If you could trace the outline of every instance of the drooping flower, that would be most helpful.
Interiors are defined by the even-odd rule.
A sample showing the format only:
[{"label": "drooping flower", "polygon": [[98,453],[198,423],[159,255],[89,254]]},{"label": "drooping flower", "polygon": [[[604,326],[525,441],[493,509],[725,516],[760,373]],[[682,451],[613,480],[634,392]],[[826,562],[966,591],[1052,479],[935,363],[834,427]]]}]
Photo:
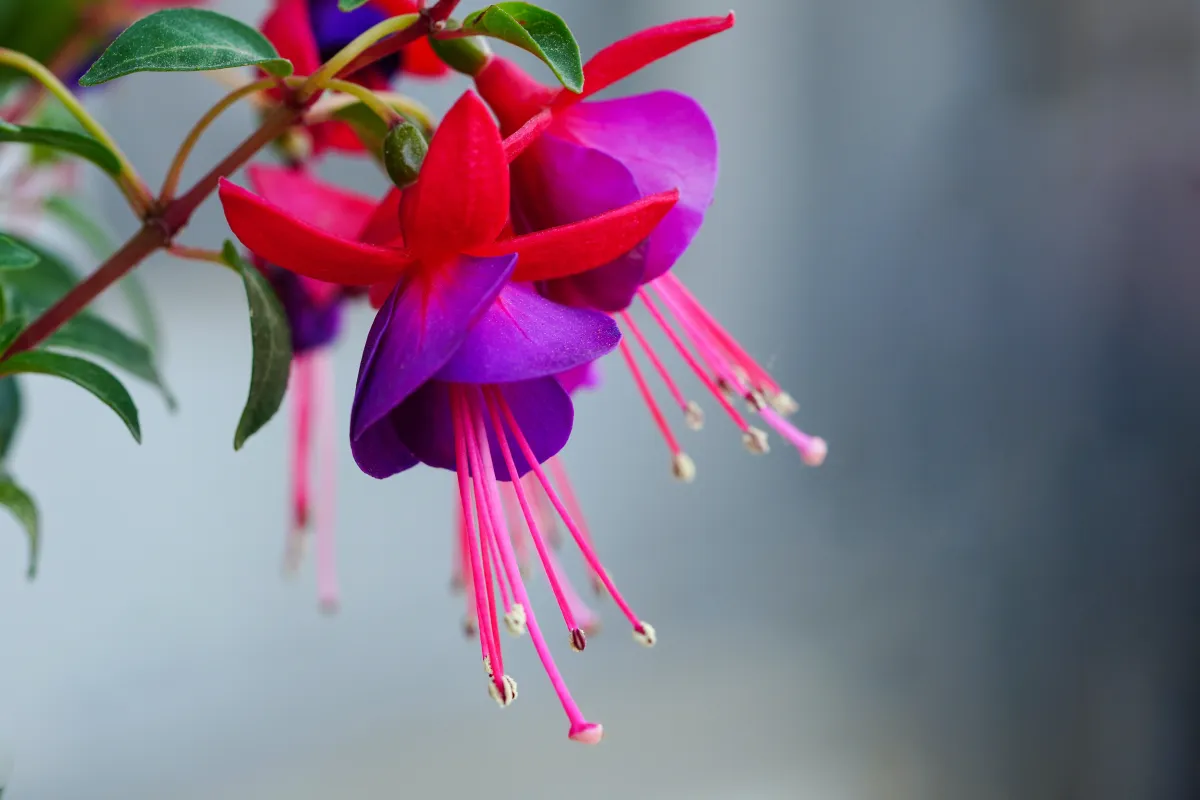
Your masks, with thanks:
[{"label": "drooping flower", "polygon": [[[291,456],[292,520],[285,550],[285,568],[292,572],[299,564],[310,523],[315,530],[317,590],[321,608],[333,612],[339,604],[335,544],[335,486],[336,430],[331,346],[340,332],[346,289],[335,284],[313,280],[257,259],[274,284],[289,321],[294,355],[288,393],[292,420]],[[335,236],[357,237],[376,208],[373,199],[320,182],[303,169],[253,165],[247,171],[252,186],[262,198]],[[313,472],[317,477],[315,493],[310,487]]]},{"label": "drooping flower", "polygon": [[[735,20],[730,16],[684,20],[646,30],[603,49],[585,65],[585,89],[581,95],[545,88],[509,61],[493,56],[475,76],[478,89],[500,119],[502,130],[514,130],[539,113],[553,115],[546,131],[512,166],[513,228],[521,233],[561,224],[629,202],[668,185],[680,187],[680,202],[641,246],[600,268],[541,284],[540,289],[547,296],[566,304],[613,312],[663,380],[691,429],[703,426],[701,407],[688,399],[626,309],[638,298],[741,432],[746,447],[756,453],[767,452],[766,434],[750,425],[725,395],[738,394],[775,430],[798,449],[806,464],[821,464],[827,449],[823,440],[803,433],[784,418],[796,405],[771,376],[730,336],[669,271],[691,243],[713,198],[717,178],[718,146],[715,129],[701,106],[688,96],[666,91],[597,102],[586,99],[649,64],[689,44],[730,28]],[[620,350],[641,395],[672,454],[672,468],[677,477],[689,482],[696,472],[656,399],[628,340]],[[682,338],[670,327],[669,315],[683,328]],[[659,296],[668,313],[663,315],[650,295]]]},{"label": "drooping flower", "polygon": [[[518,477],[532,471],[590,565],[623,610],[640,642],[652,645],[655,633],[621,598],[581,530],[539,466],[565,445],[573,422],[573,405],[555,375],[593,361],[617,345],[621,334],[610,316],[593,310],[566,307],[540,296],[528,282],[558,278],[608,262],[644,239],[677,202],[678,193],[670,190],[582,221],[524,236],[504,238],[509,206],[508,156],[530,141],[517,131],[506,147],[484,104],[469,92],[449,112],[432,140],[418,182],[401,196],[389,195],[367,226],[366,238],[386,245],[364,243],[328,234],[227,181],[219,191],[229,224],[243,244],[268,261],[308,277],[351,285],[383,285],[389,289],[366,342],[351,417],[351,448],[361,470],[380,479],[423,463],[457,472],[476,621],[490,694],[503,706],[516,697],[516,683],[504,672],[497,614],[496,586],[514,627],[526,627],[570,721],[569,737],[582,742],[598,742],[602,728],[584,718],[567,690],[530,606],[503,513],[497,482],[511,482],[527,526],[564,617],[572,647],[582,650],[586,636],[558,580],[559,573]],[[398,209],[398,226],[389,231],[389,216]]]},{"label": "drooping flower", "polygon": [[[337,0],[277,0],[262,24],[261,30],[283,57],[291,60],[298,75],[308,75],[361,34],[389,17],[418,11],[416,0],[375,0],[350,12],[340,11]],[[348,78],[375,90],[385,90],[400,72],[416,76],[436,78],[447,74],[448,68],[437,58],[427,40],[423,36],[399,52],[377,61]],[[309,126],[313,141],[314,154],[329,150],[353,153],[363,152],[362,144],[347,124],[334,121]]]}]

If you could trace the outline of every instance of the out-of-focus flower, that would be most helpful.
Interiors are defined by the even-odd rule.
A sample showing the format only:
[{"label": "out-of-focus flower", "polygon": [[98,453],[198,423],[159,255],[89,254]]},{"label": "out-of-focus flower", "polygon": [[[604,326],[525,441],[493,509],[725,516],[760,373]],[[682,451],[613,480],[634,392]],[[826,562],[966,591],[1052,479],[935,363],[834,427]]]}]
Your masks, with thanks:
[{"label": "out-of-focus flower", "polygon": [[[340,331],[346,292],[342,286],[308,278],[274,266],[256,257],[257,264],[268,274],[280,298],[290,324],[294,357],[288,393],[292,416],[291,461],[292,522],[285,550],[285,566],[290,572],[298,566],[310,521],[315,529],[318,602],[324,610],[333,611],[339,604],[335,542],[335,492],[336,430],[331,348]],[[254,165],[247,170],[251,185],[263,198],[335,236],[354,237],[359,235],[377,205],[372,199],[320,182],[303,169]],[[317,478],[315,494],[310,488],[314,471]]]},{"label": "out-of-focus flower", "polygon": [[[339,11],[337,0],[277,0],[262,24],[261,30],[283,57],[291,60],[297,75],[308,75],[362,33],[391,16],[418,11],[415,0],[375,0],[350,12]],[[427,40],[423,37],[398,52],[378,61],[348,77],[374,90],[385,90],[399,73],[435,78],[448,74],[448,68],[437,58]],[[313,139],[314,154],[330,150],[352,153],[361,153],[364,147],[348,125],[337,121],[321,123],[308,127]]]}]

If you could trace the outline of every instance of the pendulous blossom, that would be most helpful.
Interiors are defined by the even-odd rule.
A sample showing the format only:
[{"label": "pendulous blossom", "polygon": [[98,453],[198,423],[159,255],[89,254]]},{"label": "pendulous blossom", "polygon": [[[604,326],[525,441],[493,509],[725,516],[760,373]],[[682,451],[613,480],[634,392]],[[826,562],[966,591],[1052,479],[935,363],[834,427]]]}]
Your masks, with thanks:
[{"label": "pendulous blossom", "polygon": [[[821,464],[828,450],[823,440],[800,431],[784,417],[796,410],[794,401],[669,271],[693,240],[712,201],[717,180],[718,144],[715,129],[701,106],[689,96],[667,91],[602,101],[586,99],[677,49],[732,27],[735,18],[730,16],[683,20],[643,31],[603,49],[584,66],[585,86],[583,94],[552,90],[538,83],[511,62],[492,56],[474,76],[480,92],[495,112],[504,131],[514,130],[541,114],[553,117],[542,136],[512,165],[512,220],[518,234],[558,225],[633,201],[666,186],[678,186],[681,200],[649,238],[636,249],[596,269],[540,284],[543,294],[565,304],[602,310],[616,315],[665,384],[689,427],[697,430],[705,420],[700,406],[688,398],[627,310],[638,299],[681,356],[741,432],[744,444],[753,453],[767,452],[767,434],[749,424],[726,395],[740,396],[811,465]],[[691,481],[696,470],[669,424],[630,345],[622,341],[621,352],[640,393],[671,452],[673,473],[682,480]]]},{"label": "pendulous blossom", "polygon": [[[335,542],[335,484],[336,430],[331,347],[339,334],[347,291],[338,285],[298,275],[256,258],[273,283],[290,323],[294,353],[288,394],[292,420],[291,455],[291,526],[285,550],[285,569],[293,572],[299,565],[310,521],[315,530],[317,591],[321,609],[333,612],[339,605]],[[303,169],[255,165],[247,169],[251,185],[262,198],[335,236],[358,236],[376,208],[373,199],[320,182]],[[313,472],[317,478],[315,493],[311,488]]]},{"label": "pendulous blossom", "polygon": [[482,101],[467,92],[448,113],[431,142],[417,184],[384,200],[359,240],[333,235],[226,181],[219,192],[234,235],[261,259],[310,278],[388,290],[366,342],[351,414],[351,447],[358,465],[368,474],[381,479],[421,463],[457,472],[476,625],[490,694],[504,707],[516,697],[516,682],[504,671],[496,598],[497,586],[511,627],[526,629],[570,721],[569,737],[589,744],[599,741],[603,728],[585,719],[564,684],[528,599],[500,499],[499,482],[510,482],[527,528],[558,601],[573,649],[582,650],[587,638],[559,578],[560,573],[519,477],[532,472],[589,564],[626,615],[639,642],[652,645],[656,634],[622,599],[583,532],[540,467],[567,442],[573,422],[572,400],[554,376],[592,362],[617,346],[621,334],[611,317],[595,310],[563,306],[537,294],[530,282],[559,278],[612,260],[641,242],[674,206],[679,193],[667,190],[588,219],[522,236],[505,238],[510,204],[508,162],[532,137],[517,130],[506,144]]}]

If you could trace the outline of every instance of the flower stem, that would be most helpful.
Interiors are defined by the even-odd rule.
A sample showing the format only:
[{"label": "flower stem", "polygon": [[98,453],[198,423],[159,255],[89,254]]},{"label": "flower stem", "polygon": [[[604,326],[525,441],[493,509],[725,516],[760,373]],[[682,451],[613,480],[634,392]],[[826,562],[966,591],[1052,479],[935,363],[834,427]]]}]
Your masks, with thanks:
[{"label": "flower stem", "polygon": [[405,14],[387,19],[369,29],[355,39],[310,76],[300,91],[304,99],[310,98],[328,85],[329,81],[335,78],[380,40],[405,30],[416,31],[418,36],[423,35],[428,29],[428,22],[426,16],[419,14]]},{"label": "flower stem", "polygon": [[153,199],[145,184],[131,163],[102,125],[91,115],[65,85],[47,68],[27,55],[0,47],[0,65],[6,65],[26,73],[57,98],[88,132],[114,154],[120,165],[120,173],[115,177],[118,186],[139,218],[143,217],[152,205]]},{"label": "flower stem", "polygon": [[403,123],[405,119],[397,111],[384,101],[373,91],[361,85],[343,80],[334,79],[327,81],[325,88],[353,96],[373,111],[389,127]]},{"label": "flower stem", "polygon": [[386,38],[377,36],[369,46],[358,53],[356,57],[340,66],[335,75],[351,75],[372,63],[392,54],[434,30],[440,29],[445,21],[449,18],[460,0],[439,0],[434,6],[422,11],[419,20],[407,27],[400,29],[397,35]]},{"label": "flower stem", "polygon": [[248,96],[273,87],[276,83],[275,78],[268,78],[242,86],[227,94],[210,109],[192,128],[179,148],[169,169],[160,194],[160,204],[167,204],[173,200],[183,169],[195,146],[203,134],[222,113],[239,101]]}]

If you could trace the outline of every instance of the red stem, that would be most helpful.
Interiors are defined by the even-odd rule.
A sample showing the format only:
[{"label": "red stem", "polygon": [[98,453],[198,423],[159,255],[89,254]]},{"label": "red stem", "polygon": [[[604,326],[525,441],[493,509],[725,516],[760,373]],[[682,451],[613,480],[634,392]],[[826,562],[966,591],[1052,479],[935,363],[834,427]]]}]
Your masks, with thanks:
[{"label": "red stem", "polygon": [[440,26],[450,17],[460,0],[440,0],[434,6],[422,11],[422,19],[394,35],[375,44],[339,72],[339,77],[352,75],[367,66],[398,51],[429,33],[433,29]]}]

